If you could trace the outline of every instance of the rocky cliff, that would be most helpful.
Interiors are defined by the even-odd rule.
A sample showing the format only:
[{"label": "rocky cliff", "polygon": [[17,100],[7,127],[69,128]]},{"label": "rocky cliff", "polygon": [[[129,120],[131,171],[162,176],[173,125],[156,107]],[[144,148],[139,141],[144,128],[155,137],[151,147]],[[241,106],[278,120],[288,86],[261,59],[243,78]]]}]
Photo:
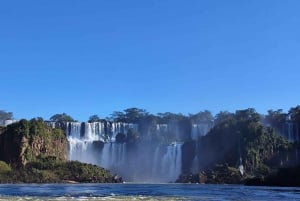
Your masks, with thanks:
[{"label": "rocky cliff", "polygon": [[0,183],[55,183],[74,182],[97,183],[108,182],[113,183],[118,182],[122,182],[122,178],[118,176],[113,176],[109,171],[94,165],[81,163],[76,161],[67,161],[67,153],[68,143],[65,133],[59,129],[53,129],[45,124],[42,119],[33,119],[29,121],[23,120],[5,127],[0,127]]},{"label": "rocky cliff", "polygon": [[0,159],[6,162],[15,166],[25,166],[28,162],[35,161],[39,157],[53,157],[63,161],[67,161],[67,140],[65,135],[63,131],[58,129],[53,129],[44,124],[45,123],[41,120],[34,119],[29,121],[25,120],[22,120],[16,123],[9,125],[5,128],[1,129],[0,140]]}]

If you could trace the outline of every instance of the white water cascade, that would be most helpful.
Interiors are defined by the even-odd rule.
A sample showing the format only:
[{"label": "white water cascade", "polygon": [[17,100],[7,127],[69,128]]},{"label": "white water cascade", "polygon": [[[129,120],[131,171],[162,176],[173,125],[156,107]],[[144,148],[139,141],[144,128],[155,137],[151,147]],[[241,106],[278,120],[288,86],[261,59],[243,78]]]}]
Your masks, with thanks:
[{"label": "white water cascade", "polygon": [[283,137],[285,137],[288,141],[292,142],[297,141],[299,141],[299,134],[298,125],[295,123],[290,121],[283,123],[283,127],[282,131]]},{"label": "white water cascade", "polygon": [[[116,137],[118,133],[122,133],[126,135],[130,128],[138,132],[138,124],[123,123],[101,122],[88,123],[86,122],[69,122],[65,123],[51,122],[45,122],[50,126],[54,128],[64,128],[66,132],[69,144],[69,148],[68,159],[98,165],[107,169],[114,173],[120,174],[126,181],[151,182],[175,182],[181,173],[182,165],[182,144],[174,142],[169,145],[164,145],[156,146],[152,144],[140,142],[138,144],[132,145],[125,143],[116,143]],[[159,124],[155,127],[157,132],[166,135],[177,127],[170,128],[168,124]]]},{"label": "white water cascade", "polygon": [[[109,169],[114,168],[114,166],[119,166],[125,162],[126,144],[121,144],[115,143],[115,138],[118,133],[122,133],[126,134],[129,129],[133,129],[137,130],[137,124],[120,123],[100,122],[88,123],[72,122],[68,122],[66,130],[68,138],[69,146],[69,160],[77,160],[83,162],[99,165]],[[97,150],[101,150],[100,154]]]},{"label": "white water cascade", "polygon": [[173,143],[175,144],[172,144],[167,147],[167,151],[165,155],[163,156],[161,165],[162,167],[162,172],[164,177],[169,181],[173,181],[177,179],[181,172],[181,166],[182,162],[181,157],[182,159],[181,150],[181,144]]},{"label": "white water cascade", "polygon": [[[174,181],[178,178],[181,173],[182,163],[182,152],[181,147],[182,149],[182,144],[174,142],[166,147],[157,147],[155,151],[154,157],[154,161],[152,170],[155,177],[159,178],[160,181],[167,182]],[[162,148],[166,149],[162,156],[160,154]]]}]

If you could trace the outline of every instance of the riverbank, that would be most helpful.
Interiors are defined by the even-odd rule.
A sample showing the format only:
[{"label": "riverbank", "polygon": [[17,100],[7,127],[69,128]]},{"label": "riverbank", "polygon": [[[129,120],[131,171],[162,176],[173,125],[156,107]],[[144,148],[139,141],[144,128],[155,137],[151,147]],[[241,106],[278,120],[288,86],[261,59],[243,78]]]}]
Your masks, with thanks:
[{"label": "riverbank", "polygon": [[31,162],[27,164],[23,167],[16,167],[12,168],[3,161],[0,162],[0,183],[119,183],[123,182],[122,178],[116,175],[112,175],[109,171],[95,165],[87,164],[76,161],[72,161],[66,162],[53,159],[44,159],[43,161],[39,161]]}]

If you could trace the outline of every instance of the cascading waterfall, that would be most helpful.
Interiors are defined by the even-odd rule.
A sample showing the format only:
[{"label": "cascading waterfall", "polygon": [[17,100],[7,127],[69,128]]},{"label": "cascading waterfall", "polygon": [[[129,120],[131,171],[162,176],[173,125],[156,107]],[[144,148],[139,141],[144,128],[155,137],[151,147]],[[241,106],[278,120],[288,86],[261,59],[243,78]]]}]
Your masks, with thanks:
[{"label": "cascading waterfall", "polygon": [[124,143],[117,143],[112,142],[108,143],[105,143],[101,154],[100,165],[105,168],[110,169],[117,169],[120,167],[124,167],[124,166],[126,163],[126,144]]},{"label": "cascading waterfall", "polygon": [[[66,130],[68,138],[69,144],[69,160],[77,160],[83,162],[99,165],[109,169],[115,166],[120,165],[120,161],[125,161],[126,145],[119,144],[115,143],[115,136],[119,133],[125,133],[131,128],[136,130],[136,125],[133,124],[123,123],[97,122],[91,123],[68,122],[66,126]],[[103,147],[99,155],[96,150],[98,150],[97,146],[99,146],[102,144]],[[95,144],[95,142],[100,142],[100,144],[98,143]]]},{"label": "cascading waterfall", "polygon": [[[181,147],[182,149],[182,144],[174,142],[166,147],[157,147],[155,151],[154,158],[153,168],[152,169],[154,178],[159,178],[160,181],[165,182],[175,181],[181,173],[182,163],[182,154]],[[166,149],[165,152],[161,155],[162,150],[160,149]]]},{"label": "cascading waterfall", "polygon": [[165,175],[166,180],[173,181],[177,179],[181,172],[181,152],[181,144],[173,143],[167,147],[167,151],[165,155],[163,156],[162,161],[162,169],[163,175]]},{"label": "cascading waterfall", "polygon": [[[76,160],[101,166],[117,173],[121,173],[128,178],[134,178],[131,180],[142,181],[141,178],[151,181],[167,182],[174,181],[177,179],[181,172],[181,143],[173,143],[167,146],[158,146],[153,153],[149,152],[149,148],[142,145],[137,147],[133,155],[128,156],[127,145],[126,143],[118,143],[115,141],[118,133],[122,133],[126,134],[130,128],[138,132],[138,125],[134,124],[124,123],[98,122],[91,123],[69,122],[65,125],[69,143],[69,160]],[[162,124],[157,126],[157,132],[168,132],[168,125]],[[147,166],[142,164],[148,162]],[[146,178],[143,174],[148,174]],[[133,177],[130,175],[136,175]]]},{"label": "cascading waterfall", "polygon": [[282,134],[287,140],[291,142],[298,141],[299,141],[299,137],[298,126],[297,124],[291,121],[288,121],[284,123],[283,126]]}]

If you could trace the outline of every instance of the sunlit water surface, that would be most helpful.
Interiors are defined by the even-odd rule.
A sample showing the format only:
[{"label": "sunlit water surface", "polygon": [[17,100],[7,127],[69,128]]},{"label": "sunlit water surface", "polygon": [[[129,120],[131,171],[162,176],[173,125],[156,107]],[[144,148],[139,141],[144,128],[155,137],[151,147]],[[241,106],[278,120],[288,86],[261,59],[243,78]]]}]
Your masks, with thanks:
[{"label": "sunlit water surface", "polygon": [[275,200],[285,201],[300,200],[300,188],[267,187],[253,187],[238,185],[212,185],[190,184],[133,184],[127,183],[125,184],[4,184],[0,185],[0,201],[5,200],[17,200],[21,201],[25,200],[29,201],[46,200],[50,201],[65,200],[186,200],[215,201],[238,200],[246,201],[251,200],[260,200],[264,201],[268,200],[277,201]]}]

